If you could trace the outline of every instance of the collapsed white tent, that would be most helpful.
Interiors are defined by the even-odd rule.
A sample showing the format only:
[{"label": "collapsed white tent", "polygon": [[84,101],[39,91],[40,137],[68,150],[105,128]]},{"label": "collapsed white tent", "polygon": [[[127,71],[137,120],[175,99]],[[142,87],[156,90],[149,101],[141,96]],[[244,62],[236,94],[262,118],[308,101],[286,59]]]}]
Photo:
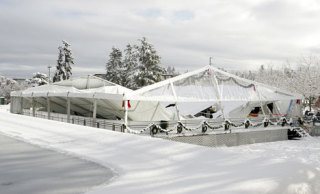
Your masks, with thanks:
[{"label": "collapsed white tent", "polygon": [[[133,103],[133,107],[126,112],[125,110],[123,98],[126,94],[132,92],[132,90],[97,77],[93,76],[84,76],[86,77],[74,78],[42,86],[34,87],[21,91],[16,91],[11,93],[12,100],[11,107],[11,112],[20,114],[25,110],[37,110],[56,113],[82,115],[80,116],[93,117],[96,115],[99,118],[115,120],[128,118],[130,120],[151,120],[155,119],[168,118],[164,110],[160,108],[153,110],[153,107],[157,107],[157,102],[144,102],[143,105]],[[148,111],[152,109],[152,113]]]},{"label": "collapsed white tent", "polygon": [[[125,125],[129,121],[166,121],[196,118],[198,113],[211,107],[213,107],[226,118],[233,116],[236,111],[238,116],[245,116],[254,104],[263,106],[267,103],[281,101],[289,101],[299,99],[303,99],[301,95],[294,94],[284,91],[249,80],[241,78],[229,73],[222,71],[211,66],[207,66],[200,69],[177,76],[142,88],[135,91],[129,89],[94,76],[81,77],[54,83],[53,84],[30,88],[22,91],[12,92],[11,112],[23,114],[23,110],[42,111],[57,113],[76,115],[88,117],[116,120],[124,120]],[[242,107],[245,105],[251,105],[246,107],[246,112]]]},{"label": "collapsed white tent", "polygon": [[49,85],[45,85],[26,89],[26,90],[14,92],[11,93],[12,101],[11,111],[15,113],[21,113],[23,109],[33,108],[40,110],[48,111],[48,102],[50,102],[50,111],[57,113],[62,113],[67,114],[69,108],[72,114],[84,116],[92,116],[95,102],[98,108],[95,110],[97,115],[102,118],[115,119],[123,117],[122,98],[126,92],[131,92],[131,90],[94,76],[87,76],[54,83]]},{"label": "collapsed white tent", "polygon": [[[142,104],[145,102],[157,102],[159,106],[163,107],[176,107],[171,109],[171,120],[189,118],[197,113],[209,107],[213,106],[220,110],[224,117],[234,116],[235,114],[227,115],[237,108],[246,104],[252,109],[253,105],[257,105],[262,107],[271,102],[296,100],[304,98],[301,95],[295,94],[269,86],[239,77],[221,70],[215,68],[211,66],[207,66],[200,69],[190,72],[150,85],[129,93],[125,95],[125,100],[129,100],[136,103],[138,102]],[[244,116],[239,113],[238,111],[238,116]]]}]

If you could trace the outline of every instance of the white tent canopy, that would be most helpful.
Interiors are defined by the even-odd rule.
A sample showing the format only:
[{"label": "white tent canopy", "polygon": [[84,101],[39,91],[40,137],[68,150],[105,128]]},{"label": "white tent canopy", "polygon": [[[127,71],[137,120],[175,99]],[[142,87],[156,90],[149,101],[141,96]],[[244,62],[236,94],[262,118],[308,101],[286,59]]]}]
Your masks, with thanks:
[{"label": "white tent canopy", "polygon": [[211,66],[207,66],[200,69],[171,78],[139,89],[128,94],[125,98],[129,100],[173,102],[206,102],[229,101],[272,101],[279,100],[302,99],[301,95],[291,93],[269,86],[239,77],[221,70],[215,68]]},{"label": "white tent canopy", "polygon": [[[207,66],[200,69],[177,76],[142,88],[135,91],[94,76],[81,77],[41,86],[10,93],[14,100],[16,97],[16,102],[12,103],[16,112],[21,112],[18,107],[23,107],[23,98],[29,105],[35,101],[41,106],[58,113],[66,113],[67,106],[66,102],[71,99],[72,109],[71,113],[83,115],[92,115],[94,111],[100,118],[115,119],[122,119],[130,121],[146,121],[177,120],[194,117],[198,113],[212,106],[222,111],[225,107],[225,111],[232,112],[236,108],[244,104],[253,103],[247,109],[255,104],[260,104],[278,101],[288,101],[304,98],[300,95],[294,94],[272,87],[249,80],[241,78],[210,66]],[[46,99],[52,102],[51,108],[46,103]],[[237,106],[230,106],[233,104],[237,104]],[[122,106],[126,104],[127,107]]]},{"label": "white tent canopy", "polygon": [[75,78],[54,83],[47,85],[29,88],[25,90],[21,91],[12,92],[10,96],[25,97],[31,97],[50,96],[73,97],[85,98],[108,99],[122,100],[122,97],[125,93],[132,92],[132,90],[94,76],[87,76],[85,77]]},{"label": "white tent canopy", "polygon": [[[124,100],[124,96],[133,91],[132,90],[97,77],[93,76],[84,76],[86,77],[75,78],[41,86],[29,88],[25,90],[12,92],[11,95],[14,102],[13,107],[14,112],[21,113],[23,108],[22,102],[20,98],[24,98],[24,109],[31,108],[32,99],[36,101],[38,106],[42,107],[47,110],[47,104],[46,99],[50,98],[51,106],[51,111],[59,113],[67,113],[67,99],[71,99],[71,112],[85,116],[92,115],[94,101],[97,100],[97,115],[103,118],[112,119],[125,119]],[[169,113],[159,106],[157,102],[131,102],[132,107],[128,110],[127,115],[128,120],[135,120],[139,121],[144,120],[153,120],[170,119]]]},{"label": "white tent canopy", "polygon": [[[303,98],[303,96],[285,91],[269,86],[239,77],[221,70],[215,68],[211,66],[205,66],[203,68],[174,77],[139,89],[126,94],[124,99],[143,104],[145,102],[158,102],[163,108],[170,104],[174,104],[176,108],[166,109],[171,120],[179,118],[182,119],[186,116],[191,116],[209,107],[214,106],[225,111],[224,117],[235,116],[233,109],[238,108],[240,106],[246,105],[247,109],[251,108],[258,104],[261,106],[271,102],[282,101],[289,101]],[[243,116],[243,114],[238,114],[239,116]]]},{"label": "white tent canopy", "polygon": [[[70,109],[71,114],[86,116],[92,116],[95,105],[96,107],[96,115],[102,118],[115,119],[124,118],[124,111],[122,105],[122,101],[124,94],[132,91],[132,90],[94,76],[84,76],[86,77],[75,78],[41,86],[29,88],[25,90],[21,91],[12,92],[11,95],[14,101],[12,109],[14,112],[21,113],[23,109],[29,109],[33,107],[36,109],[51,111],[57,113],[62,113],[66,114],[68,111],[68,98],[70,102]],[[50,108],[48,108],[48,103],[50,103]],[[47,101],[49,98],[50,102]]]}]

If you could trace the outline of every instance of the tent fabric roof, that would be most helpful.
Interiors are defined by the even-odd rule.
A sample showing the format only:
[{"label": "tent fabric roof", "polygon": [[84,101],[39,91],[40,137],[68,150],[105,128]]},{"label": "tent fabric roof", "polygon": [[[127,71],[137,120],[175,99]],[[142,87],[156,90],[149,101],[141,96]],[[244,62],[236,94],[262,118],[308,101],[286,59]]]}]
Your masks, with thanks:
[{"label": "tent fabric roof", "polygon": [[[177,76],[142,88],[134,91],[124,87],[94,76],[88,76],[76,78],[41,86],[31,88],[21,91],[16,91],[11,93],[12,96],[23,97],[52,97],[51,100],[57,104],[65,104],[65,99],[59,97],[74,97],[73,102],[74,106],[77,106],[85,112],[90,112],[92,108],[92,99],[98,99],[98,111],[99,115],[112,118],[112,115],[122,118],[124,118],[123,100],[130,100],[131,106],[128,111],[128,119],[132,121],[148,121],[171,120],[183,117],[183,115],[193,115],[211,106],[225,103],[238,102],[256,102],[261,101],[265,102],[282,100],[303,99],[301,95],[294,94],[275,88],[249,80],[241,78],[229,73],[222,71],[211,66],[206,66],[200,69]],[[171,104],[175,104],[175,108],[166,108]]]},{"label": "tent fabric roof", "polygon": [[51,96],[72,97],[92,98],[103,99],[109,99],[122,100],[122,98],[125,93],[132,92],[132,90],[94,76],[87,76],[85,77],[75,78],[54,83],[47,85],[29,88],[25,90],[21,91],[16,91],[11,93],[12,96],[35,97]]},{"label": "tent fabric roof", "polygon": [[74,87],[81,90],[84,89],[98,88],[106,86],[118,86],[123,87],[121,86],[103,79],[95,76],[89,75],[88,76],[84,76],[77,78],[71,78],[67,80],[61,80],[63,81],[53,83],[53,85],[63,86]]},{"label": "tent fabric roof", "polygon": [[303,99],[302,95],[295,94],[239,77],[215,68],[211,66],[205,66],[205,67],[150,85],[134,91],[124,87],[94,76],[88,76],[66,80],[47,85],[31,88],[21,91],[12,92],[12,96],[22,96],[26,97],[37,96],[62,96],[90,98],[126,100],[164,102],[207,102],[230,101],[270,101],[296,99]]},{"label": "tent fabric roof", "polygon": [[69,87],[52,85],[41,85],[43,86],[33,87],[29,88],[25,90],[12,92],[11,95],[12,96],[34,97],[47,96],[67,96],[68,92],[73,93],[77,93],[82,92],[77,89],[73,87]]},{"label": "tent fabric roof", "polygon": [[296,99],[303,99],[302,95],[295,94],[256,82],[242,78],[210,66],[205,66],[203,68],[177,76],[142,88],[126,94],[125,99],[132,100],[143,101],[178,102],[207,102],[230,101],[270,101]]}]

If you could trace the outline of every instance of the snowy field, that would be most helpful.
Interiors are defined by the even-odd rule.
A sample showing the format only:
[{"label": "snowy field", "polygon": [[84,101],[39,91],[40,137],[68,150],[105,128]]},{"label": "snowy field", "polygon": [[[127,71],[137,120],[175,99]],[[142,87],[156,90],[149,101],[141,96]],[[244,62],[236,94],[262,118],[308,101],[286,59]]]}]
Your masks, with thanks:
[{"label": "snowy field", "polygon": [[27,142],[64,153],[80,157],[110,168],[116,176],[112,181],[93,188],[87,194],[124,193],[136,194],[147,193],[172,193],[176,194],[183,193],[215,193],[219,194],[234,193],[252,194],[257,193],[297,193],[301,194],[308,193],[320,194],[320,138],[308,138],[301,140],[276,142],[233,147],[210,148],[168,141],[161,139],[140,136],[75,125],[26,116],[10,114],[4,107],[0,111],[0,133]]}]

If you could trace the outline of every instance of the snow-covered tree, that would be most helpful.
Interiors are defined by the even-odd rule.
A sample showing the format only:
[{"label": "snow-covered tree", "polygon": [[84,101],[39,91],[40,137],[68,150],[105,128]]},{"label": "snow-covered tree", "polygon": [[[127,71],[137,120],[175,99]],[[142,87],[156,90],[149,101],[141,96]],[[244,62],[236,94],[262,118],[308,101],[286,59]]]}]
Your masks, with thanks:
[{"label": "snow-covered tree", "polygon": [[56,71],[53,78],[53,82],[55,82],[68,79],[71,77],[72,73],[72,69],[71,64],[75,64],[74,63],[71,50],[70,48],[70,44],[65,41],[61,41],[63,42],[63,46],[61,46],[57,49],[59,49],[59,53],[57,62]]},{"label": "snow-covered tree", "polygon": [[140,44],[135,46],[136,49],[138,53],[138,70],[136,78],[136,82],[138,87],[142,87],[148,85],[161,81],[163,75],[165,71],[160,65],[160,57],[157,53],[152,44],[148,43],[145,37],[139,40]]},{"label": "snow-covered tree", "polygon": [[256,75],[257,76],[253,76],[251,73],[252,79],[253,77],[255,81],[266,84],[272,86],[276,87],[281,88],[283,89],[286,83],[286,79],[283,73],[283,69],[277,70],[276,70],[271,66],[270,65],[266,67],[262,65]]},{"label": "snow-covered tree", "polygon": [[0,97],[5,97],[7,100],[10,99],[10,95],[11,91],[19,90],[21,89],[18,83],[14,80],[10,78],[7,78],[3,76],[0,76]]},{"label": "snow-covered tree", "polygon": [[54,74],[53,78],[53,82],[61,81],[62,80],[62,76],[66,73],[63,72],[65,72],[63,67],[64,65],[64,59],[63,61],[64,55],[63,49],[62,47],[58,47],[59,52],[58,57],[56,68],[55,74]]},{"label": "snow-covered tree", "polygon": [[124,70],[122,76],[122,85],[131,89],[137,89],[138,87],[135,81],[136,75],[137,77],[137,72],[136,72],[138,65],[138,54],[137,50],[133,49],[135,48],[129,44],[125,48],[124,53],[123,66]]},{"label": "snow-covered tree", "polygon": [[165,69],[165,73],[167,77],[174,77],[180,74],[179,73],[179,72],[176,71],[174,67],[169,66]]},{"label": "snow-covered tree", "polygon": [[129,43],[124,51],[124,56],[122,56],[121,50],[117,48],[112,48],[112,51],[109,55],[109,59],[106,66],[106,79],[110,81],[132,89],[136,89],[162,80],[165,69],[160,66],[160,57],[157,53],[152,44],[147,42],[146,38],[142,38],[137,45],[130,45]]},{"label": "snow-covered tree", "polygon": [[303,95],[304,96],[311,111],[311,106],[314,100],[316,100],[320,93],[320,60],[318,57],[314,56],[310,56],[306,57],[302,57],[298,62],[298,67],[296,71],[288,71],[286,72],[287,82],[286,80],[287,85],[287,89],[292,91]]},{"label": "snow-covered tree", "polygon": [[26,80],[29,85],[33,87],[43,85],[48,84],[48,78],[47,74],[38,72],[34,73],[32,78],[28,80]]},{"label": "snow-covered tree", "polygon": [[123,75],[124,69],[122,61],[122,53],[120,49],[113,47],[111,52],[109,55],[109,59],[106,65],[106,79],[114,83],[121,85],[123,84]]},{"label": "snow-covered tree", "polygon": [[[306,57],[301,57],[296,64],[291,64],[287,61],[281,68],[275,69],[270,66],[261,66],[257,72],[251,72],[250,76],[246,77],[247,73],[242,73],[243,77],[251,79],[256,81],[295,93],[303,95],[310,110],[313,103],[317,98],[320,94],[320,58],[315,56],[310,56]],[[293,68],[294,65],[297,68]]]}]

